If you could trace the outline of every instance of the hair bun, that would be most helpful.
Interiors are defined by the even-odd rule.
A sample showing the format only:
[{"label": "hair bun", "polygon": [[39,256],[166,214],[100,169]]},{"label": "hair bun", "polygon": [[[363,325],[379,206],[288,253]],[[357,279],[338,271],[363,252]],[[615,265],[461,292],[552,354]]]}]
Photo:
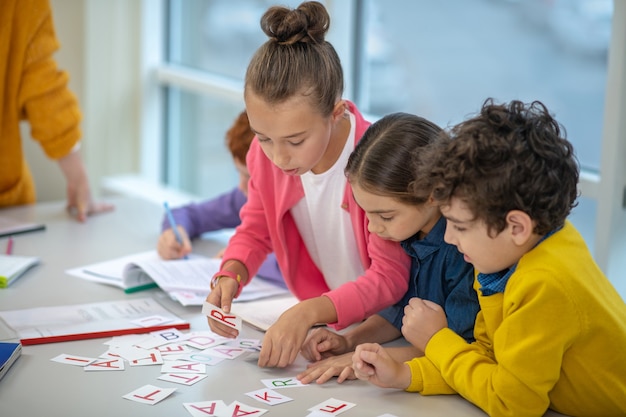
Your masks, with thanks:
[{"label": "hair bun", "polygon": [[322,43],[325,39],[325,35],[329,28],[330,24],[330,17],[327,11],[323,5],[316,1],[309,1],[301,4],[295,9],[290,9],[283,6],[274,6],[268,9],[261,18],[261,27],[265,34],[272,40],[280,44],[290,45],[300,42],[307,43],[311,42],[316,43]]}]

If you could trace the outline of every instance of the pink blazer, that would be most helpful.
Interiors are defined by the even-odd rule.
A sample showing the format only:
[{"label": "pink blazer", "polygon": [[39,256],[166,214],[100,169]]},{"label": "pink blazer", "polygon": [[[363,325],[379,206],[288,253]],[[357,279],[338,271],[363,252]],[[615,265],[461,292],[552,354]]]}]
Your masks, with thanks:
[{"label": "pink blazer", "polygon": [[[329,289],[322,274],[312,260],[289,210],[305,195],[300,177],[286,175],[267,158],[255,137],[247,156],[247,164],[251,177],[248,190],[248,200],[240,212],[242,223],[236,229],[223,256],[223,260],[236,259],[245,264],[251,277],[254,275],[268,254],[274,251],[286,284],[292,293],[301,300],[324,295],[330,298],[336,308],[338,320],[333,326],[340,329],[364,319],[399,300],[407,292],[409,275],[410,259],[398,243],[384,240],[368,231],[368,221],[365,213],[354,200],[349,182],[346,187],[341,207],[349,212],[354,230],[360,258],[366,270],[364,275],[333,290]],[[355,144],[360,139],[370,123],[365,120],[353,103],[348,102],[349,109],[356,117]]]}]

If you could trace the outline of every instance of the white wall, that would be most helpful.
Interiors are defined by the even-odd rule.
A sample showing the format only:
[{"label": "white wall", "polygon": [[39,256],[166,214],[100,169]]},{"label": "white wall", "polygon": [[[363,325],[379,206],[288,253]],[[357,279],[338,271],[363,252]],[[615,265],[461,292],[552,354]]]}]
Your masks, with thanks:
[{"label": "white wall", "polygon": [[[90,178],[92,190],[97,197],[100,193],[100,181],[105,176],[138,171],[139,152],[140,76],[139,72],[140,18],[141,2],[122,0],[51,0],[56,30],[61,46],[55,57],[60,68],[67,71],[70,76],[70,88],[78,98],[83,114],[82,126],[83,138],[81,150]],[[36,143],[30,139],[28,124],[23,124],[24,148],[35,179],[39,201],[65,199],[65,182],[57,164],[48,160]]]}]

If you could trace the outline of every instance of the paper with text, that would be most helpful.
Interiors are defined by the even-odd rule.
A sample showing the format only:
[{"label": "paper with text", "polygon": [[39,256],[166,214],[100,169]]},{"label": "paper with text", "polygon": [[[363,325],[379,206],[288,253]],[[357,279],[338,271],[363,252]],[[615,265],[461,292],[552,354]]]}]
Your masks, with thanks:
[{"label": "paper with text", "polygon": [[154,322],[168,327],[189,328],[189,323],[172,314],[156,301],[151,298],[138,298],[129,300],[46,307],[36,307],[27,309],[0,311],[0,319],[16,333],[21,340],[29,340],[29,344],[35,344],[39,340],[51,342],[65,340],[76,340],[107,336],[111,336],[115,333],[144,333],[151,328],[132,323],[143,318],[152,318]]},{"label": "paper with text", "polygon": [[[162,260],[155,250],[151,250],[79,267],[66,270],[67,274],[91,281],[114,286],[127,290],[141,288],[155,282],[162,290],[170,294],[172,298],[184,305],[201,305],[211,291],[210,282],[213,275],[219,271],[222,259],[205,257],[197,254],[190,254],[189,259],[171,260]],[[289,293],[287,289],[256,276],[244,289],[235,302],[254,300]]]}]

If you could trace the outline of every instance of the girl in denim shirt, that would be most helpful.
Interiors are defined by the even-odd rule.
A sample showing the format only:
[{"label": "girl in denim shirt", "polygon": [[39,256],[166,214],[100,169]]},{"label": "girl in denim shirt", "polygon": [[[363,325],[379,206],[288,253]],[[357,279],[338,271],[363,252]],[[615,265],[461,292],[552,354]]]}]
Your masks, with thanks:
[{"label": "girl in denim shirt", "polygon": [[[401,331],[404,308],[412,297],[427,299],[444,307],[450,328],[469,342],[473,341],[474,321],[479,308],[476,292],[473,288],[473,267],[465,261],[455,246],[443,242],[446,223],[439,210],[431,201],[418,198],[409,191],[415,177],[414,156],[441,132],[441,128],[429,121],[411,114],[395,113],[384,117],[370,127],[350,156],[345,171],[356,201],[366,212],[369,222],[369,230],[384,239],[399,242],[411,259],[411,272],[408,291],[398,303],[372,316],[355,328],[342,335],[320,328],[311,332],[302,348],[303,355],[314,363],[297,377],[305,384],[315,380],[320,384],[337,375],[339,383],[355,377],[352,369],[351,353],[359,343],[367,342],[386,343],[402,336]],[[409,360],[424,353],[410,346],[388,349],[398,361]]]}]

